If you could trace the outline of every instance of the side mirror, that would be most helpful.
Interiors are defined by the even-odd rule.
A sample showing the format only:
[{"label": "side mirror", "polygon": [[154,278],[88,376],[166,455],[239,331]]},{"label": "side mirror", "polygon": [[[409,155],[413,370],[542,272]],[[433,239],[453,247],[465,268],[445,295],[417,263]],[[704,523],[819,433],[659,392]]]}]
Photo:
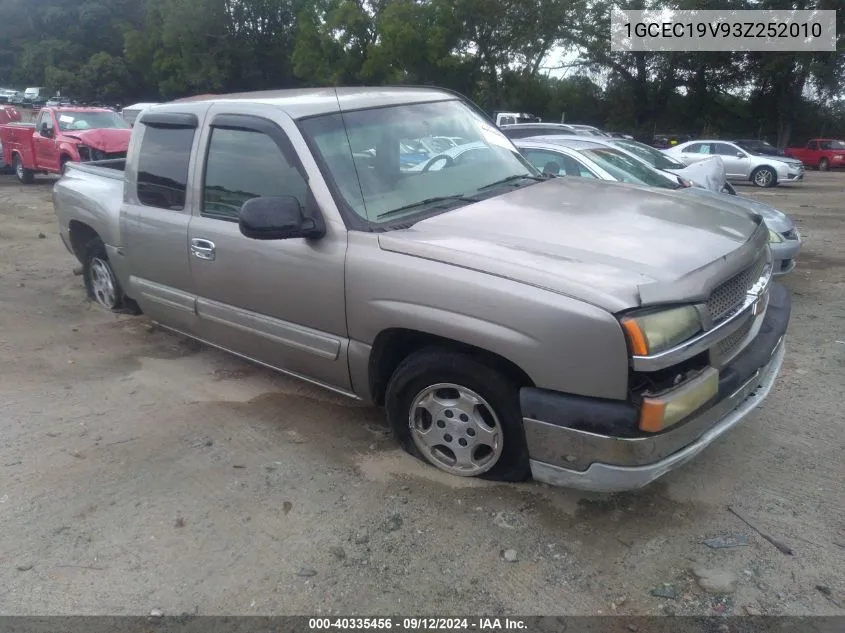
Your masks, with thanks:
[{"label": "side mirror", "polygon": [[325,228],[321,219],[315,220],[304,215],[299,201],[294,196],[278,196],[276,197],[262,197],[250,199],[243,204],[239,213],[239,228],[242,234],[248,238],[260,240],[276,240],[298,238],[319,238],[325,234]]},{"label": "side mirror", "polygon": [[41,129],[40,131],[41,135],[45,137],[49,137],[52,135],[50,130],[47,124],[46,123],[42,123]]},{"label": "side mirror", "polygon": [[745,154],[742,152],[737,152],[736,156],[738,157],[736,158],[745,158]]}]

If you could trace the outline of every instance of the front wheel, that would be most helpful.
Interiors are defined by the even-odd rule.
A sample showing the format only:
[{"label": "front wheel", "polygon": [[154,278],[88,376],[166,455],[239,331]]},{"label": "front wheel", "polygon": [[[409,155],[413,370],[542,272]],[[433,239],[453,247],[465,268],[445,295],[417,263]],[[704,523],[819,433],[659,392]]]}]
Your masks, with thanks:
[{"label": "front wheel", "polygon": [[752,182],[757,186],[763,188],[771,187],[777,184],[777,174],[772,168],[763,166],[756,169],[752,174]]},{"label": "front wheel", "polygon": [[829,164],[827,159],[826,158],[822,158],[819,162],[818,167],[819,171],[828,171],[829,168]]},{"label": "front wheel", "polygon": [[411,454],[450,474],[504,481],[523,481],[531,474],[520,409],[518,385],[502,373],[468,354],[441,348],[420,350],[406,358],[395,371],[388,384],[385,403],[388,420],[402,447]]},{"label": "front wheel", "polygon": [[21,157],[17,154],[15,154],[13,160],[14,171],[19,181],[24,184],[32,184],[34,181],[34,173],[32,170],[25,168]]}]

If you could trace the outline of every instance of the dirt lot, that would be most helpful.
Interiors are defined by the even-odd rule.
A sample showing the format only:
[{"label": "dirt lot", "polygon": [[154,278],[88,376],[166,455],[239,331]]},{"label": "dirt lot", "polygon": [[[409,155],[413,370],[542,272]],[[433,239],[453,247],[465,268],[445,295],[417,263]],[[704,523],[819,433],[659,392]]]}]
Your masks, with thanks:
[{"label": "dirt lot", "polygon": [[[843,389],[845,377],[845,174],[810,173],[805,184],[768,192],[740,190],[795,214],[806,241],[797,271],[786,280],[795,300],[784,369],[768,401],[746,423],[689,465],[636,495],[589,495],[532,484],[502,485],[445,477],[400,452],[385,431],[382,414],[156,330],[144,318],[111,315],[88,303],[74,261],[59,242],[52,213],[50,180],[24,188],[12,176],[0,176],[0,528],[0,614],[145,614],[155,607],[167,613],[234,614],[351,613],[604,614],[714,613],[845,614],[845,497]],[[721,593],[703,592],[691,570],[702,566],[737,578]],[[729,504],[763,531],[794,549],[794,556],[785,555],[725,510]],[[746,546],[713,550],[700,541],[717,536],[747,537]],[[505,549],[516,550],[517,563],[503,560]]]}]

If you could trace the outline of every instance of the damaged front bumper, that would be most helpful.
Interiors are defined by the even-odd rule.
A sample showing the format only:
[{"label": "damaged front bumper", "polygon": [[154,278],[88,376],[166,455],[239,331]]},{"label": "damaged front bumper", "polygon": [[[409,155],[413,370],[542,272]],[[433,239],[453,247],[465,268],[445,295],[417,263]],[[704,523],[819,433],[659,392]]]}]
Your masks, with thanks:
[{"label": "damaged front bumper", "polygon": [[[790,314],[790,300],[785,287],[773,284],[768,308],[759,332],[743,351],[719,371],[719,394],[713,403],[694,414],[688,419],[662,432],[652,434],[638,433],[626,438],[609,432],[616,425],[628,428],[639,413],[632,403],[585,398],[532,388],[521,389],[521,405],[532,474],[535,480],[554,485],[600,492],[615,492],[640,488],[687,462],[740,422],[767,397],[779,372],[785,353],[784,337]],[[596,421],[608,431],[595,432],[572,427],[580,420]]]}]

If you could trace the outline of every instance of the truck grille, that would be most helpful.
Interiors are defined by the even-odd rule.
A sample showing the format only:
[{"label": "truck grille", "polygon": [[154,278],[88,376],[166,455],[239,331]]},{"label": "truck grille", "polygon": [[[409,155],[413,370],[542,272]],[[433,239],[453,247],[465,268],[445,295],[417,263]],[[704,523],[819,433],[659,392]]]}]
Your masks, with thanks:
[{"label": "truck grille", "polygon": [[714,325],[728,318],[734,314],[742,307],[748,292],[759,279],[762,274],[766,264],[766,257],[760,257],[755,263],[720,285],[713,291],[707,303],[707,307],[711,316]]},{"label": "truck grille", "polygon": [[718,343],[712,350],[712,354],[720,361],[726,361],[732,356],[734,352],[738,351],[739,347],[748,335],[754,323],[754,319],[748,319],[739,329]]}]

